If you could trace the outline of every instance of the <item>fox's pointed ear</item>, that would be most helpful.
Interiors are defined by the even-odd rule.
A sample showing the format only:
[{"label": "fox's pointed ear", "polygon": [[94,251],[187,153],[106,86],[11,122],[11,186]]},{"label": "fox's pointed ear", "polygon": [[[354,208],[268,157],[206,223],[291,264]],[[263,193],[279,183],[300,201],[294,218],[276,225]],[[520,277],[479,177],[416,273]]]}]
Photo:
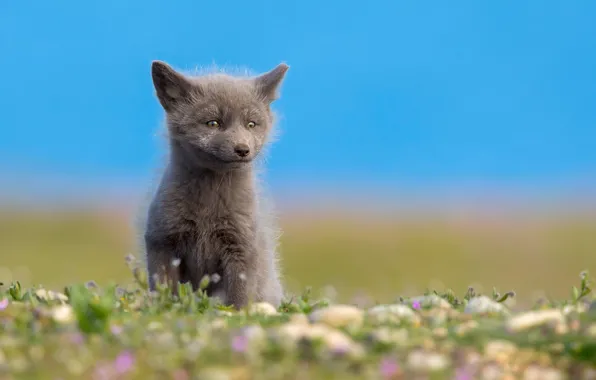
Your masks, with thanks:
[{"label": "fox's pointed ear", "polygon": [[186,100],[189,98],[192,85],[183,75],[175,71],[174,69],[164,62],[160,61],[153,61],[151,68],[152,79],[159,102],[166,111],[170,111],[181,102]]},{"label": "fox's pointed ear", "polygon": [[259,91],[264,98],[267,102],[271,102],[277,99],[278,93],[278,89],[289,67],[286,63],[282,63],[270,71],[255,78],[255,82]]}]

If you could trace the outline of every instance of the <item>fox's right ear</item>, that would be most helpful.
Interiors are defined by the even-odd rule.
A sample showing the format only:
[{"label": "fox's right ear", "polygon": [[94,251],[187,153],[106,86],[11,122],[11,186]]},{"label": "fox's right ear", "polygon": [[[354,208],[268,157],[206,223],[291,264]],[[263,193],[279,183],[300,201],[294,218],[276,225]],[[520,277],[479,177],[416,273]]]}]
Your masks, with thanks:
[{"label": "fox's right ear", "polygon": [[151,71],[153,82],[159,102],[166,111],[170,111],[176,107],[181,102],[185,101],[189,98],[192,85],[183,75],[175,71],[174,69],[164,62],[156,60],[152,62]]}]

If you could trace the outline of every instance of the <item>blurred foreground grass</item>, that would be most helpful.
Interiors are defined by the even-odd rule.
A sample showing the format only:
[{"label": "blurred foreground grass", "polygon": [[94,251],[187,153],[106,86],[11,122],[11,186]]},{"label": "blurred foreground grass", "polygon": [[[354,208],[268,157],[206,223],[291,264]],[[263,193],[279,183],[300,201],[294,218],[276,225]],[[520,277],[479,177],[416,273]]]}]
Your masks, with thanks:
[{"label": "blurred foreground grass", "polygon": [[203,292],[208,282],[195,292],[189,284],[178,285],[176,296],[164,285],[149,293],[146,276],[133,256],[126,259],[135,280],[119,286],[100,287],[94,282],[66,285],[63,293],[37,287],[24,289],[18,282],[0,287],[0,378],[71,379],[172,379],[176,380],[325,379],[377,379],[391,380],[414,379],[514,379],[535,380],[594,379],[596,375],[596,301],[591,290],[593,284],[588,273],[583,272],[573,288],[573,296],[564,300],[543,300],[529,309],[513,312],[506,306],[513,293],[479,295],[470,290],[462,297],[450,292],[435,292],[371,307],[360,307],[312,298],[309,291],[285,300],[277,308],[267,303],[251,303],[241,310],[223,305]]},{"label": "blurred foreground grass", "polygon": [[[554,214],[493,218],[472,217],[465,219],[436,215],[404,217],[399,220],[368,217],[352,218],[336,215],[287,216],[282,219],[283,231],[281,250],[286,284],[295,292],[309,285],[317,292],[332,284],[338,295],[338,300],[347,301],[360,294],[365,294],[377,301],[394,301],[397,296],[420,294],[428,287],[439,290],[449,287],[461,294],[470,285],[487,293],[494,286],[503,291],[516,290],[519,300],[530,301],[541,295],[556,297],[569,297],[569,283],[576,282],[578,273],[586,269],[596,273],[596,215]],[[59,289],[70,283],[92,280],[105,285],[110,281],[130,282],[130,273],[122,260],[127,253],[134,252],[136,237],[127,214],[80,212],[44,213],[5,211],[0,213],[0,281],[6,283],[19,279],[24,286],[38,284]],[[324,296],[332,296],[327,289]]]}]

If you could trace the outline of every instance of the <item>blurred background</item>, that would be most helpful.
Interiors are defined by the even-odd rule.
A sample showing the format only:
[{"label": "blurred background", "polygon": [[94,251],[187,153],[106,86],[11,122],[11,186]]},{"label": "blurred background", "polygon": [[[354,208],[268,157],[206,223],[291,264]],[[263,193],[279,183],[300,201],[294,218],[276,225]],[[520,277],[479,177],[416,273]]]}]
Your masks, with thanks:
[{"label": "blurred background", "polygon": [[280,247],[286,284],[294,292],[311,285],[315,291],[347,301],[366,295],[378,301],[449,287],[462,294],[470,284],[481,290],[516,290],[520,300],[530,301],[541,295],[567,297],[581,270],[596,270],[596,23],[595,2],[525,1],[424,3],[407,1],[319,1],[281,2],[269,0],[211,2],[136,0],[73,1],[37,1],[0,3],[0,281],[61,288],[68,283],[94,280],[99,283],[132,281],[123,259],[128,252],[138,254],[136,221],[164,158],[163,113],[155,97],[150,75],[151,60],[164,60],[182,71],[206,66],[245,67],[259,74],[284,61],[291,66],[275,108],[279,116],[279,139],[270,149],[265,179],[276,202],[283,231]]}]

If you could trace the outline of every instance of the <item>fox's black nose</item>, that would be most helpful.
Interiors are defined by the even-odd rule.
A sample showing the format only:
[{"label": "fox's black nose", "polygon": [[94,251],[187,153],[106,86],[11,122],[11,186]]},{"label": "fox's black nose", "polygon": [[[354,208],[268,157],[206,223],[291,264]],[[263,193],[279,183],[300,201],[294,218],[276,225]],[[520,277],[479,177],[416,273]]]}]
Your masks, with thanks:
[{"label": "fox's black nose", "polygon": [[238,156],[243,157],[247,156],[250,152],[250,148],[245,144],[239,144],[235,146],[234,150]]}]

